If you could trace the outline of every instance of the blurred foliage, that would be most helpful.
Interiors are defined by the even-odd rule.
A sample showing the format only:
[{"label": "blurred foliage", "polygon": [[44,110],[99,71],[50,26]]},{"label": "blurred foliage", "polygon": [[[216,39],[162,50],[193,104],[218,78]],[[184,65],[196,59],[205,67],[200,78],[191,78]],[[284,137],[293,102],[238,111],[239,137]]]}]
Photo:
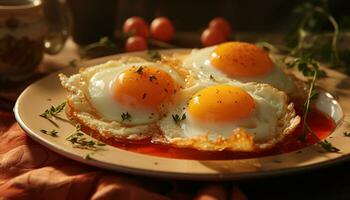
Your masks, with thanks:
[{"label": "blurred foliage", "polygon": [[[329,64],[333,67],[338,67],[343,68],[346,73],[350,74],[350,51],[346,48],[340,48],[339,40],[341,38],[349,44],[341,44],[344,45],[350,45],[350,38],[346,33],[346,27],[350,27],[350,16],[343,16],[338,24],[336,20],[329,8],[329,0],[309,0],[296,7],[294,13],[297,18],[290,31],[285,38],[286,47],[290,48],[290,54],[294,56],[301,56],[305,54],[311,55],[318,60]],[[345,28],[342,31],[341,28]]]}]

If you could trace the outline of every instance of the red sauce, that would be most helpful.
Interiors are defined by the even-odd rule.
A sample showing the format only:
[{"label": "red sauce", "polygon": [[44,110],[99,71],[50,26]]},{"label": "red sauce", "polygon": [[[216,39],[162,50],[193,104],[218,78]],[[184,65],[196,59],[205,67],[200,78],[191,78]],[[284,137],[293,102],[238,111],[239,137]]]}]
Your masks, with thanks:
[{"label": "red sauce", "polygon": [[[274,146],[273,148],[259,152],[241,152],[223,151],[217,152],[203,151],[187,148],[177,148],[169,145],[155,144],[152,143],[148,140],[140,141],[136,143],[124,142],[118,142],[111,140],[103,141],[108,144],[128,151],[144,154],[163,157],[183,159],[208,160],[217,160],[238,159],[259,157],[284,153],[301,149],[317,142],[317,139],[310,133],[306,134],[305,141],[300,140],[300,136],[302,135],[302,124],[299,124],[297,129],[282,141]],[[319,139],[323,139],[330,135],[336,126],[335,122],[329,117],[327,115],[316,109],[312,109],[307,118],[307,122],[309,126]],[[302,103],[299,101],[295,103],[296,111],[299,116],[302,116]]]}]

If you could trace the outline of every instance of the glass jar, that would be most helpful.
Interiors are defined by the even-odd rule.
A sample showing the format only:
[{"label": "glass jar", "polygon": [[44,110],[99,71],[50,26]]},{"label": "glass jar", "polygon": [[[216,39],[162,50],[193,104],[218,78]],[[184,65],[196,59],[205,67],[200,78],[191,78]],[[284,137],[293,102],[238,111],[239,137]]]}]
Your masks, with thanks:
[{"label": "glass jar", "polygon": [[[58,53],[61,50],[68,35],[68,23],[64,24],[60,22],[55,24],[50,24],[51,20],[47,20],[45,14],[44,3],[40,0],[2,0],[0,3],[0,80],[13,80],[22,79],[32,73],[41,61],[45,52],[52,54]],[[56,1],[48,0],[44,2],[46,4],[59,3]]]}]

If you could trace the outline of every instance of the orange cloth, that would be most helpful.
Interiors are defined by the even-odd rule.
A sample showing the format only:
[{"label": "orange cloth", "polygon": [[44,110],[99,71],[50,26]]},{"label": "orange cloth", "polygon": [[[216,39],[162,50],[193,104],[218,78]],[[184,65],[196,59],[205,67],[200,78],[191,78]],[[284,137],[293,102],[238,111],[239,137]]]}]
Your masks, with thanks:
[{"label": "orange cloth", "polygon": [[247,199],[236,187],[231,187],[227,184],[215,184],[195,182],[181,181],[162,180],[130,175],[100,169],[82,164],[59,155],[30,139],[17,124],[11,112],[0,111],[0,199],[47,199],[51,200],[74,199],[93,199],[100,200],[104,199],[129,200],[156,200],[179,199],[213,200],[238,199]]}]

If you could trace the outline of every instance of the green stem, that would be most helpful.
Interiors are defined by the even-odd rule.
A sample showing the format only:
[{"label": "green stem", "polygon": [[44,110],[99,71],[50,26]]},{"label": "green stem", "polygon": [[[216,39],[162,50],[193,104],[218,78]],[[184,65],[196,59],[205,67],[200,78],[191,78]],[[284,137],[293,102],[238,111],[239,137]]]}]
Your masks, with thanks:
[{"label": "green stem", "polygon": [[327,13],[320,7],[314,7],[315,11],[325,16],[331,24],[333,26],[334,32],[333,30],[332,43],[332,51],[334,52],[334,56],[335,62],[336,64],[340,63],[339,55],[338,52],[337,48],[337,44],[339,33],[339,27],[337,22],[333,16]]},{"label": "green stem", "polygon": [[[309,112],[311,100],[313,91],[314,91],[315,84],[318,76],[318,72],[315,68],[313,78],[311,83],[310,86],[307,99],[304,106],[303,126],[302,129],[303,137],[305,137],[307,129],[309,129],[308,125],[307,124],[307,119]],[[313,133],[312,130],[311,133]]]},{"label": "green stem", "polygon": [[169,49],[174,48],[178,48],[177,46],[167,43],[157,40],[151,39],[152,38],[148,39],[148,42],[153,45],[161,48],[165,48]]},{"label": "green stem", "polygon": [[332,39],[332,47],[334,54],[335,58],[335,62],[338,64],[340,61],[338,52],[337,48],[337,44],[339,33],[339,28],[337,23],[333,16],[329,16],[329,20],[331,23],[334,29],[334,33]]},{"label": "green stem", "polygon": [[305,30],[304,28],[306,24],[306,23],[309,19],[311,16],[312,15],[308,13],[308,14],[304,16],[303,20],[301,22],[298,27],[298,42],[297,46],[292,49],[291,54],[292,55],[296,55],[298,51],[302,48],[302,45],[304,41],[304,36],[305,38],[304,34]]}]

